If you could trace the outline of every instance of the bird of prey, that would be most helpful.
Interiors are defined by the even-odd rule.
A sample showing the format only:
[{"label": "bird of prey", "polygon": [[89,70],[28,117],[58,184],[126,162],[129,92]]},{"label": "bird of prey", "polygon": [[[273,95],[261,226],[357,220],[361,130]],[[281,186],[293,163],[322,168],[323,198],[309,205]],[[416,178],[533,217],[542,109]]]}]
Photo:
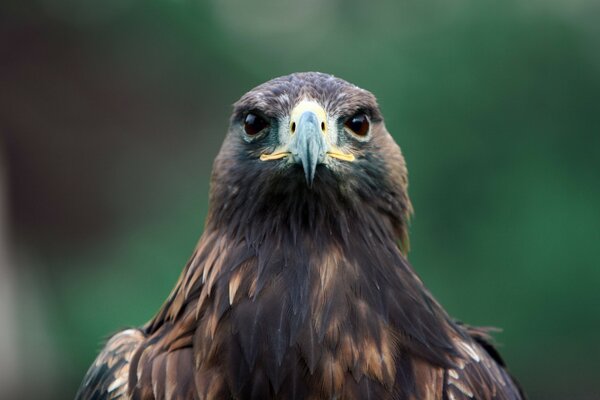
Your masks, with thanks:
[{"label": "bird of prey", "polygon": [[279,77],[250,90],[235,103],[226,139],[214,163],[207,220],[204,233],[168,299],[151,321],[141,328],[124,330],[111,337],[89,370],[77,394],[77,399],[394,399],[452,400],[519,399],[525,398],[484,331],[455,322],[428,291],[407,260],[409,218],[412,210],[407,190],[407,171],[401,150],[386,129],[376,98],[369,92],[331,75],[312,72]]}]

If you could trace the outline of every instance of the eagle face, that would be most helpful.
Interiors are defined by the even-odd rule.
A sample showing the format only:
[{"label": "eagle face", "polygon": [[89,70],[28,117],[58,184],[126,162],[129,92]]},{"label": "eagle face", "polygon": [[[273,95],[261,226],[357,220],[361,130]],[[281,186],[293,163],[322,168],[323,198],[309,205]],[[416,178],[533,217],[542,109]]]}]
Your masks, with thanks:
[{"label": "eagle face", "polygon": [[[251,90],[235,103],[228,135],[213,168],[213,182],[226,183],[227,191],[221,192],[213,185],[212,205],[226,204],[228,208],[235,208],[239,198],[246,198],[246,203],[241,207],[248,207],[248,198],[256,208],[261,205],[272,208],[283,202],[282,208],[295,209],[302,208],[302,204],[319,204],[324,215],[335,212],[338,206],[345,205],[359,213],[366,206],[385,209],[389,224],[400,242],[406,239],[406,223],[412,208],[407,193],[407,174],[404,160],[400,150],[386,129],[376,98],[369,92],[345,81],[327,74],[310,72],[294,74],[274,79]],[[257,189],[248,194],[248,182]]]},{"label": "eagle face", "polygon": [[353,168],[347,164],[356,162],[357,157],[363,157],[369,150],[370,139],[381,130],[382,119],[374,95],[346,82],[328,75],[311,73],[299,74],[273,80],[250,91],[235,106],[232,128],[251,149],[250,156],[265,163],[276,164],[278,169],[296,171],[301,168],[308,186],[312,186],[318,166],[338,174],[338,179],[349,173]]}]

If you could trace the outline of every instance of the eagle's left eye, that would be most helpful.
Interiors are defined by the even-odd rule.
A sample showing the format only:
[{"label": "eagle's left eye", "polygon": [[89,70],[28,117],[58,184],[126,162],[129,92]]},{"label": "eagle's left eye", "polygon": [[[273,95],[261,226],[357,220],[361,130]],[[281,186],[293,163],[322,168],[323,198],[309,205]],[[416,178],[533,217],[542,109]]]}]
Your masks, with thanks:
[{"label": "eagle's left eye", "polygon": [[368,134],[370,125],[369,120],[366,114],[362,113],[359,113],[352,116],[345,121],[344,125],[346,129],[350,131],[356,135],[362,137],[366,136]]},{"label": "eagle's left eye", "polygon": [[252,113],[248,113],[244,120],[244,129],[247,135],[254,136],[258,134],[264,130],[268,126],[268,122],[263,118],[257,115]]}]

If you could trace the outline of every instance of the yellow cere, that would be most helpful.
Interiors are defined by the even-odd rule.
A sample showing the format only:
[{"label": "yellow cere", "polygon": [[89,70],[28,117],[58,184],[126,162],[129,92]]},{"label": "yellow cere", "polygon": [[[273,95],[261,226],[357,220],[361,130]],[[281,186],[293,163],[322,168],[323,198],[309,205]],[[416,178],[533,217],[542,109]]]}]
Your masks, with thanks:
[{"label": "yellow cere", "polygon": [[[322,132],[326,137],[327,142],[329,143],[329,138],[327,134],[327,115],[325,109],[317,102],[313,100],[308,100],[306,99],[299,102],[294,108],[291,113],[289,131],[292,136],[295,132],[295,129],[300,116],[307,111],[313,112],[317,116]],[[345,153],[330,144],[330,148],[327,152],[328,156],[341,160],[351,162],[355,160],[355,156],[350,153]],[[263,154],[259,157],[261,161],[268,161],[281,159],[291,155],[290,153],[284,149],[280,149],[271,154]]]},{"label": "yellow cere", "polygon": [[295,129],[293,129],[300,117],[304,112],[309,111],[313,112],[317,117],[320,125],[326,127],[321,131],[324,135],[326,134],[327,122],[327,116],[326,112],[322,106],[317,102],[313,100],[301,100],[294,108],[290,116],[290,133],[294,134]]}]

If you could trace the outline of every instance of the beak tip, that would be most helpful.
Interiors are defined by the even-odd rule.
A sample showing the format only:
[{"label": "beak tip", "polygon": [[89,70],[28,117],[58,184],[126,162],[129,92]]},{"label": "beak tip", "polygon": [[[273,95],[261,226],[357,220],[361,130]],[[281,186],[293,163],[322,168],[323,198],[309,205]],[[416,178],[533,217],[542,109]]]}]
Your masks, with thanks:
[{"label": "beak tip", "polygon": [[310,188],[314,181],[316,173],[317,165],[317,160],[309,154],[305,154],[301,159],[301,164],[303,169],[306,182]]},{"label": "beak tip", "polygon": [[305,170],[305,176],[306,182],[309,188],[312,188],[315,177],[315,170]]}]

